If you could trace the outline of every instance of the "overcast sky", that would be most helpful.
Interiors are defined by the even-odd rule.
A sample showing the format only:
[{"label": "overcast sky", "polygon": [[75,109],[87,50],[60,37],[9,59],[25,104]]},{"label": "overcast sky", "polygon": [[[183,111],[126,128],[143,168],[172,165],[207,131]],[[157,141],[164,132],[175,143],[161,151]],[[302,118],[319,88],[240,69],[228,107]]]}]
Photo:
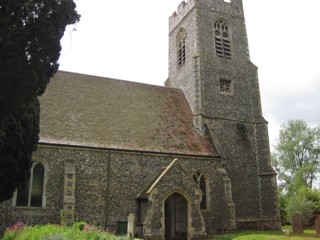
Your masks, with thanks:
[{"label": "overcast sky", "polygon": [[[319,125],[320,119],[320,0],[243,0],[251,60],[259,69],[259,75],[263,112],[264,116],[269,123],[269,131],[271,146],[275,143],[281,125],[291,119],[302,119],[312,126]],[[63,48],[60,60],[60,70],[75,72],[159,85],[163,85],[168,75],[168,18],[175,10],[182,0],[115,0],[75,0],[78,12],[82,15],[80,22],[76,26],[76,31],[68,28],[62,41]]]}]

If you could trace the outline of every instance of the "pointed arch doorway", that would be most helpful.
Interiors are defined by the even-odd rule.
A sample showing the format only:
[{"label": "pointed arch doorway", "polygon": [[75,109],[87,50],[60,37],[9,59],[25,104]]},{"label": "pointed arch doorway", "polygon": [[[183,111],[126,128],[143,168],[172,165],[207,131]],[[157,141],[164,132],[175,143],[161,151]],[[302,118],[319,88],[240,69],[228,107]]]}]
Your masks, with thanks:
[{"label": "pointed arch doorway", "polygon": [[168,197],[165,202],[165,239],[168,240],[187,240],[187,215],[188,204],[186,199],[181,195],[177,193],[174,193]]}]

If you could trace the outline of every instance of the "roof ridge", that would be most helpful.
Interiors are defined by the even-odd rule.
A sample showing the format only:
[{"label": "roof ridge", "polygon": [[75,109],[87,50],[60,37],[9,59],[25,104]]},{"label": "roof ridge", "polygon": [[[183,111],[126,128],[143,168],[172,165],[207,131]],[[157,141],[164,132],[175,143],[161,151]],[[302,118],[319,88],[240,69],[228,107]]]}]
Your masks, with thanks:
[{"label": "roof ridge", "polygon": [[62,70],[60,70],[55,74],[65,74],[76,75],[80,77],[86,77],[99,79],[113,81],[117,81],[126,83],[131,84],[139,85],[143,86],[148,86],[158,88],[166,89],[175,90],[183,92],[182,89],[158,85],[154,84],[146,83],[139,82],[125,79],[114,78],[110,77],[95,75],[94,75],[83,73],[74,72]]}]

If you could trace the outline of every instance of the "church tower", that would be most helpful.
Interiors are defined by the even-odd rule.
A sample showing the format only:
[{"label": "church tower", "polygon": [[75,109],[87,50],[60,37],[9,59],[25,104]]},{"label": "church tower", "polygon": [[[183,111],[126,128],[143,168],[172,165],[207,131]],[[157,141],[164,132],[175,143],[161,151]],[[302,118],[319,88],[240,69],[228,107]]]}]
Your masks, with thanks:
[{"label": "church tower", "polygon": [[165,86],[182,89],[193,112],[193,122],[195,130],[201,135],[207,130],[225,162],[225,168],[232,181],[232,193],[236,208],[237,228],[276,229],[280,228],[280,223],[277,194],[276,174],[271,167],[269,141],[267,123],[262,114],[257,68],[250,60],[242,0],[191,0],[179,4],[177,11],[169,18],[169,76]]}]

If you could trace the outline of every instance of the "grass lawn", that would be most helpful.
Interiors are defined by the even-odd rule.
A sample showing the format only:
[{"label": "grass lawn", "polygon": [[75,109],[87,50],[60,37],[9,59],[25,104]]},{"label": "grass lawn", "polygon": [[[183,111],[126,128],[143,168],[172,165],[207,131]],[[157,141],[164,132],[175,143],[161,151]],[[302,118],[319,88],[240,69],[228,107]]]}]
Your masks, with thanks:
[{"label": "grass lawn", "polygon": [[239,233],[227,234],[221,235],[217,235],[209,239],[216,240],[280,240],[284,239],[289,240],[287,239],[294,240],[313,240],[316,238],[320,238],[320,237],[315,235],[315,230],[305,230],[303,234],[292,234],[292,236],[287,236],[282,232],[257,232],[247,231]]},{"label": "grass lawn", "polygon": [[[18,222],[11,227],[8,227],[2,240],[66,240],[64,239],[73,240],[122,240],[129,240],[129,238],[122,236],[115,236],[107,229],[105,230],[101,228],[85,222],[77,222],[69,227],[51,224],[44,225],[28,226],[20,222]],[[246,231],[229,234],[217,235],[206,238],[209,240],[283,240],[313,240],[320,237],[320,236],[316,236],[315,230],[305,230],[303,234],[292,234],[291,236],[287,236],[281,231],[276,232],[274,231]],[[285,228],[289,230],[291,228]]]}]

